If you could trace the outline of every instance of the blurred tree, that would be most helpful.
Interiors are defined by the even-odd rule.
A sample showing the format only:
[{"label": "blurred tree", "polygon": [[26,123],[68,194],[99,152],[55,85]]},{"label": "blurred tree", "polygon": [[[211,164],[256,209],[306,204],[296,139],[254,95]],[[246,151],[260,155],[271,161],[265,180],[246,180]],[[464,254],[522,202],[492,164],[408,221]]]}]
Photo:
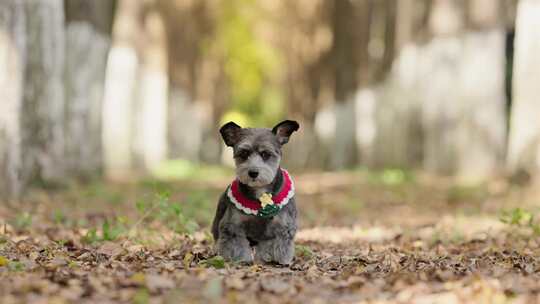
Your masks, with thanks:
[{"label": "blurred tree", "polygon": [[[358,96],[356,103],[357,113],[359,121],[357,127],[359,152],[362,163],[370,167],[414,167],[420,163],[421,155],[422,136],[419,125],[419,115],[421,103],[415,91],[410,88],[411,83],[406,81],[399,67],[411,48],[416,46],[425,26],[418,26],[427,11],[424,1],[406,1],[389,1],[379,2],[372,14],[372,27],[368,46],[369,62],[369,67],[373,70],[370,82]],[[410,65],[405,72],[411,77],[413,69]]]},{"label": "blurred tree", "polygon": [[279,59],[273,46],[263,36],[268,29],[268,16],[264,10],[263,2],[250,0],[228,1],[157,1],[166,23],[168,51],[169,83],[171,87],[169,99],[169,156],[175,158],[181,157],[193,160],[218,161],[221,148],[216,130],[223,120],[234,120],[243,125],[267,125],[275,122],[283,113],[283,104],[282,95],[275,81],[279,64]]},{"label": "blurred tree", "polygon": [[168,91],[166,37],[164,22],[153,0],[144,2],[122,0],[118,2],[118,8],[113,27],[113,36],[114,42],[109,57],[103,115],[103,128],[105,167],[108,176],[114,178],[131,177],[134,171],[146,172],[158,166],[167,156],[167,107]]},{"label": "blurred tree", "polygon": [[24,66],[26,62],[26,18],[23,2],[14,1],[0,1],[0,66],[4,67],[0,71],[0,102],[2,106],[0,113],[0,196],[15,198],[20,194],[24,185],[23,175],[22,142],[22,118],[24,71]]},{"label": "blurred tree", "polygon": [[429,19],[429,28],[433,36],[430,43],[422,51],[423,62],[418,67],[426,70],[421,81],[420,90],[423,94],[423,119],[425,134],[424,164],[427,169],[442,173],[453,173],[468,179],[485,178],[498,169],[504,153],[506,116],[505,115],[504,74],[505,54],[505,29],[501,18],[500,1],[482,0],[467,1],[465,5],[460,6],[458,1],[438,0],[433,2]]},{"label": "blurred tree", "polygon": [[513,97],[508,154],[508,166],[514,172],[523,170],[531,174],[537,174],[540,167],[540,103],[538,99],[538,88],[540,81],[540,2],[535,0],[519,0],[516,23],[515,53],[513,79]]},{"label": "blurred tree", "polygon": [[303,130],[289,148],[295,151],[289,162],[295,166],[320,166],[334,168],[343,168],[356,162],[355,126],[357,122],[354,99],[359,87],[368,85],[371,72],[368,68],[368,45],[371,26],[370,21],[373,5],[372,1],[281,1],[279,8],[278,37],[277,44],[284,55],[286,63],[283,85],[286,89],[289,113],[303,123]]},{"label": "blurred tree", "polygon": [[276,122],[283,115],[283,102],[278,87],[271,85],[279,63],[279,59],[275,49],[258,35],[257,31],[262,25],[261,19],[264,18],[260,4],[253,0],[234,0],[230,1],[221,1],[218,10],[215,44],[210,46],[223,60],[225,74],[227,78],[230,92],[230,100],[231,112],[226,114],[241,119],[248,125],[269,125]]},{"label": "blurred tree", "polygon": [[327,132],[328,136],[318,136],[314,128],[315,118],[318,112],[331,98],[332,93],[328,70],[328,54],[332,46],[333,36],[331,21],[331,9],[332,1],[313,0],[309,1],[268,1],[263,2],[268,4],[274,31],[271,41],[282,54],[284,65],[281,84],[285,91],[286,109],[289,117],[299,120],[301,125],[301,130],[285,148],[295,153],[286,153],[286,165],[299,167],[314,166],[319,166],[327,160],[328,146],[331,140],[333,130]]},{"label": "blurred tree", "polygon": [[221,58],[209,52],[209,44],[214,35],[217,21],[216,8],[220,2],[203,0],[195,1],[178,1],[158,0],[157,5],[165,23],[167,51],[167,62],[169,74],[168,131],[167,137],[168,143],[168,157],[173,158],[182,158],[194,161],[203,160],[215,162],[219,159],[220,147],[217,140],[216,129],[225,108],[225,103],[227,99],[225,88],[225,78]]},{"label": "blurred tree", "polygon": [[66,164],[71,175],[82,177],[96,176],[102,167],[102,105],[106,64],[111,41],[111,34],[115,2],[110,0],[97,0],[93,1],[77,0],[65,0],[66,30],[65,88],[66,94]]},{"label": "blurred tree", "polygon": [[21,118],[22,122],[22,150],[24,162],[23,170],[24,180],[37,180],[45,182],[61,182],[65,177],[65,154],[64,109],[65,103],[63,83],[64,79],[65,35],[63,0],[51,0],[49,1],[25,1],[26,27],[26,63],[24,67],[24,92]]},{"label": "blurred tree", "polygon": [[153,170],[167,158],[167,123],[168,89],[167,58],[166,36],[164,20],[153,1],[147,1],[142,10],[140,21],[142,30],[139,34],[139,44],[137,49],[139,58],[139,66],[137,72],[136,104],[133,130],[134,134],[134,147],[136,166],[144,170]]},{"label": "blurred tree", "polygon": [[142,31],[139,19],[141,12],[141,2],[137,1],[122,0],[118,2],[112,30],[113,42],[109,55],[106,73],[106,80],[103,109],[103,155],[106,176],[113,178],[123,178],[132,174],[133,166],[133,119],[135,115],[135,103],[137,83],[136,78],[139,61],[137,50],[138,37]]},{"label": "blurred tree", "polygon": [[335,117],[335,126],[333,132],[333,139],[329,148],[329,166],[334,169],[342,169],[356,162],[356,146],[355,142],[356,120],[353,98],[360,85],[359,76],[360,64],[365,62],[361,62],[361,55],[367,51],[368,38],[369,32],[364,29],[369,29],[369,17],[362,13],[369,10],[365,0],[356,5],[351,1],[342,1],[338,0],[333,3],[331,22],[333,37],[333,43],[327,58],[330,65],[329,71],[333,80],[332,86],[333,92],[331,100]]},{"label": "blurred tree", "polygon": [[[370,96],[375,108],[372,148],[367,145],[363,148],[372,153],[371,163],[377,166],[415,166],[422,162],[425,168],[433,172],[458,175],[465,178],[477,179],[486,177],[498,168],[504,152],[505,128],[504,69],[504,42],[505,30],[501,21],[500,1],[485,1],[479,0],[464,2],[449,0],[404,1],[387,11],[388,16],[395,15],[396,21],[387,23],[387,29],[382,37],[394,43],[379,44],[383,47],[380,51],[376,42],[370,43],[370,53],[381,56],[383,72],[377,74],[381,81],[372,94],[362,96]],[[393,58],[391,65],[385,58]],[[394,49],[386,51],[386,47]]]},{"label": "blurred tree", "polygon": [[3,60],[5,64],[3,87],[9,87],[1,94],[6,94],[7,110],[1,117],[0,132],[0,139],[11,146],[2,150],[1,162],[3,183],[11,195],[17,196],[30,181],[49,183],[62,182],[65,177],[65,156],[64,109],[65,103],[63,82],[65,46],[65,34],[63,4],[62,0],[40,1],[3,1],[0,7],[2,16],[2,36]]}]

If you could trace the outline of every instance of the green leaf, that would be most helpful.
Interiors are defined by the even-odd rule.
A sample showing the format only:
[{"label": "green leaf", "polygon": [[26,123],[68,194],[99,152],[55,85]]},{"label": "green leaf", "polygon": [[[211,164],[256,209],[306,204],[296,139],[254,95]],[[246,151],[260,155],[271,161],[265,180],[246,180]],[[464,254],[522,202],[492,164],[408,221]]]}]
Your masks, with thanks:
[{"label": "green leaf", "polygon": [[140,288],[135,294],[132,300],[134,304],[144,304],[149,303],[150,296],[148,290],[145,288]]},{"label": "green leaf", "polygon": [[119,237],[122,233],[124,230],[121,226],[117,225],[111,225],[108,220],[105,220],[105,221],[102,226],[102,231],[103,233],[102,240],[109,241],[113,241]]},{"label": "green leaf", "polygon": [[97,235],[97,231],[96,228],[93,228],[89,229],[85,236],[82,239],[83,242],[89,244],[93,244],[99,241],[99,239]]},{"label": "green leaf", "polygon": [[65,214],[60,210],[55,210],[53,214],[53,219],[55,223],[56,224],[60,224],[64,222],[65,222],[66,218]]},{"label": "green leaf", "polygon": [[25,266],[22,262],[16,261],[10,261],[8,264],[8,268],[12,271],[14,271],[19,272],[24,270]]},{"label": "green leaf", "polygon": [[201,264],[213,267],[217,269],[220,269],[225,268],[226,264],[224,258],[218,255],[211,258],[205,260],[201,262]]},{"label": "green leaf", "polygon": [[135,205],[138,212],[142,214],[143,213],[146,211],[147,207],[147,206],[146,202],[145,202],[141,200],[137,201]]},{"label": "green leaf", "polygon": [[312,251],[310,247],[301,245],[296,245],[295,247],[296,255],[302,257],[311,258],[314,256],[314,252]]}]

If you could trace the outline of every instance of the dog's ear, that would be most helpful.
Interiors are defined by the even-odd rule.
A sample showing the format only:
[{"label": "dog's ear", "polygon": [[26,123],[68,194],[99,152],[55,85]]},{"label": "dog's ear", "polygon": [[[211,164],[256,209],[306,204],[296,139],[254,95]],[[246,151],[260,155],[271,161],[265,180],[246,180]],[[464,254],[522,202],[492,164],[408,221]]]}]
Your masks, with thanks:
[{"label": "dog's ear", "polygon": [[289,140],[289,138],[293,132],[297,131],[299,128],[299,124],[295,121],[289,120],[285,120],[276,125],[272,130],[272,133],[274,133],[278,139],[279,143],[282,145],[286,144]]},{"label": "dog's ear", "polygon": [[239,142],[240,138],[240,131],[242,128],[238,125],[231,121],[222,126],[219,131],[224,141],[227,146],[232,147]]}]

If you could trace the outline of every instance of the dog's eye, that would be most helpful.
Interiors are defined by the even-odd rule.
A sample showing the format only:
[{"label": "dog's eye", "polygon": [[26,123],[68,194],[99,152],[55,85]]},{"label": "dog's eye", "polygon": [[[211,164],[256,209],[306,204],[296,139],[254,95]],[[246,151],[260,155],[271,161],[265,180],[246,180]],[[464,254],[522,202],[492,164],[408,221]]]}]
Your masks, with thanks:
[{"label": "dog's eye", "polygon": [[247,159],[249,157],[250,153],[250,151],[248,150],[241,150],[236,154],[236,158],[237,157],[241,159]]},{"label": "dog's eye", "polygon": [[267,160],[271,157],[271,153],[267,151],[262,151],[260,154],[263,159],[264,160],[266,161]]}]

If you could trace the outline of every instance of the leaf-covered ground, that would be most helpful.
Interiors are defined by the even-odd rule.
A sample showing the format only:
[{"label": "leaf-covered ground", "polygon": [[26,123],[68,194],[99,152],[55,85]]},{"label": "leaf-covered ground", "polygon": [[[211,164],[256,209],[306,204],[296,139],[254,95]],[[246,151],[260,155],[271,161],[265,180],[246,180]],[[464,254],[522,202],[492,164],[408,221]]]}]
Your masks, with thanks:
[{"label": "leaf-covered ground", "polygon": [[536,218],[540,194],[535,187],[516,186],[502,179],[476,185],[458,184],[448,180],[395,170],[387,170],[377,173],[365,172],[296,174],[301,228],[297,236],[296,259],[290,267],[267,265],[239,265],[227,263],[214,254],[208,230],[217,198],[230,178],[195,179],[191,181],[163,182],[146,181],[118,184],[93,183],[31,192],[23,202],[0,205],[0,303],[257,303],[540,303],[540,223]]}]

